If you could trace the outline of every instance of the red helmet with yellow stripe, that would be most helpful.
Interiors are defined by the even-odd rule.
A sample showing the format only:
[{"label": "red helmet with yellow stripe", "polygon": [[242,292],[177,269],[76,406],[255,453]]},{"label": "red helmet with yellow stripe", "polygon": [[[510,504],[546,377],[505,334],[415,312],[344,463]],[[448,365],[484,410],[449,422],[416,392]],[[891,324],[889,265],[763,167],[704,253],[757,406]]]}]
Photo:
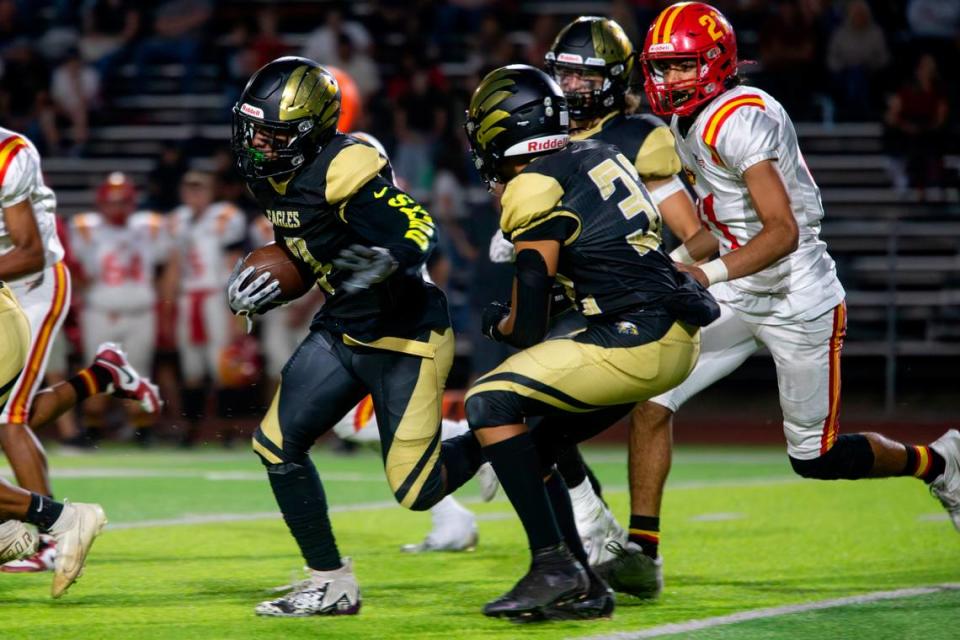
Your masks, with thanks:
[{"label": "red helmet with yellow stripe", "polygon": [[[690,115],[700,106],[727,89],[737,74],[737,50],[735,33],[727,19],[715,7],[699,2],[678,2],[662,11],[649,28],[644,44],[641,59],[645,81],[644,88],[653,111],[660,115]],[[676,64],[695,65],[696,75],[690,80],[666,82],[665,69]]]}]

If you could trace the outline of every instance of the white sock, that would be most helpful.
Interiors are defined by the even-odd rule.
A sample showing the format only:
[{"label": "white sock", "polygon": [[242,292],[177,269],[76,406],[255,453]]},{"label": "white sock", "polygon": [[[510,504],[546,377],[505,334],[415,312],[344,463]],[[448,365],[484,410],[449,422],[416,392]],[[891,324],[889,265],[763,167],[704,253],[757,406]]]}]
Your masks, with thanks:
[{"label": "white sock", "polygon": [[466,420],[455,421],[446,419],[443,418],[441,428],[441,439],[446,440],[466,433],[470,430]]},{"label": "white sock", "polygon": [[569,489],[569,493],[574,504],[580,504],[586,506],[599,501],[588,478],[578,485]]},{"label": "white sock", "polygon": [[447,495],[433,506],[429,509],[432,516],[441,516],[456,513],[467,510],[451,495]]}]

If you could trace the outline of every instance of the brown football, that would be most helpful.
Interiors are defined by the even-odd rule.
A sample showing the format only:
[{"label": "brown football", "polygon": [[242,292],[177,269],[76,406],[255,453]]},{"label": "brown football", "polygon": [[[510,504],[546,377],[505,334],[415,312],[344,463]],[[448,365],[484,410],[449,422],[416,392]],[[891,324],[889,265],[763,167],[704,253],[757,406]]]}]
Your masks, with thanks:
[{"label": "brown football", "polygon": [[247,254],[243,260],[245,267],[252,266],[257,268],[248,280],[252,280],[265,271],[269,271],[273,277],[279,281],[281,293],[276,301],[287,302],[298,298],[305,294],[316,282],[307,266],[294,258],[290,252],[274,241]]}]

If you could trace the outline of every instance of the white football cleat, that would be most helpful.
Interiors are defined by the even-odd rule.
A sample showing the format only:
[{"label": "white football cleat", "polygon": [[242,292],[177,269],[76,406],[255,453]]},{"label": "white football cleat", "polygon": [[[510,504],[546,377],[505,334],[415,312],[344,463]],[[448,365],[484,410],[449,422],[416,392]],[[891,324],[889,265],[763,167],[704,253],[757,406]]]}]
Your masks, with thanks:
[{"label": "white football cleat", "polygon": [[589,564],[593,567],[611,560],[615,557],[608,546],[611,541],[621,545],[625,544],[628,536],[609,509],[595,493],[588,479],[576,487],[570,489],[570,493],[577,529],[588,557]]},{"label": "white football cleat", "polygon": [[48,534],[39,534],[38,543],[34,552],[18,559],[12,560],[0,566],[0,572],[9,573],[32,573],[50,571],[54,569],[56,553],[56,540]]},{"label": "white football cleat", "polygon": [[490,463],[486,462],[478,468],[475,477],[479,485],[481,501],[490,502],[495,496],[500,484],[495,472]]},{"label": "white football cleat", "polygon": [[290,590],[288,594],[277,599],[263,602],[256,606],[255,613],[261,616],[284,617],[304,617],[318,615],[356,615],[361,607],[361,597],[358,583],[352,569],[352,562],[350,558],[342,558],[342,568],[330,571],[318,571],[306,568],[307,578],[278,590]]},{"label": "white football cleat", "polygon": [[443,551],[457,552],[462,551],[471,551],[476,547],[478,540],[478,534],[475,515],[456,501],[453,497],[448,495],[430,509],[432,521],[432,528],[422,543],[416,544],[406,544],[401,548],[403,552],[412,553]]},{"label": "white football cleat", "polygon": [[97,504],[73,503],[65,503],[63,513],[49,530],[49,534],[53,536],[57,543],[52,590],[52,598],[59,598],[73,583],[80,575],[84,566],[88,552],[94,541],[107,523],[107,519],[101,506]]},{"label": "white football cleat", "polygon": [[139,374],[129,363],[125,353],[117,343],[106,342],[98,346],[93,364],[101,365],[110,372],[112,379],[110,392],[115,396],[138,401],[145,412],[150,413],[158,413],[164,403],[160,397],[158,387],[147,378]]},{"label": "white football cleat", "polygon": [[40,539],[34,529],[17,520],[0,521],[0,564],[20,559],[35,553]]},{"label": "white football cleat", "polygon": [[929,486],[931,494],[939,500],[949,515],[956,529],[960,532],[960,432],[955,429],[951,429],[929,446],[945,459],[945,472],[935,479]]}]

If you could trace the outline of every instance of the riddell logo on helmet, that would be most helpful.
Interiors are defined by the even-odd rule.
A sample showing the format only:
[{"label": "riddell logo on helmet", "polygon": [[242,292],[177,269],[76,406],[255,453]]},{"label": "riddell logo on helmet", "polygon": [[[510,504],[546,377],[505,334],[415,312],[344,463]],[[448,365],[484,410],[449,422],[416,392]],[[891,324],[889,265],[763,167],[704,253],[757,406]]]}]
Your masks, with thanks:
[{"label": "riddell logo on helmet", "polygon": [[582,64],[583,60],[582,56],[576,54],[564,53],[560,53],[557,57],[557,61],[560,62],[578,64]]},{"label": "riddell logo on helmet", "polygon": [[530,152],[536,152],[557,149],[566,145],[567,141],[567,136],[555,136],[553,137],[544,138],[528,141],[527,144],[527,150]]},{"label": "riddell logo on helmet", "polygon": [[254,117],[262,119],[264,118],[264,114],[263,110],[247,103],[243,103],[240,108],[241,112]]},{"label": "riddell logo on helmet", "polygon": [[653,44],[648,48],[648,52],[651,53],[672,52],[675,50],[672,43],[662,43],[658,44]]},{"label": "riddell logo on helmet", "polygon": [[566,146],[569,141],[569,136],[565,135],[551,135],[520,142],[510,147],[504,152],[504,156],[512,156],[530,154],[561,149]]}]

